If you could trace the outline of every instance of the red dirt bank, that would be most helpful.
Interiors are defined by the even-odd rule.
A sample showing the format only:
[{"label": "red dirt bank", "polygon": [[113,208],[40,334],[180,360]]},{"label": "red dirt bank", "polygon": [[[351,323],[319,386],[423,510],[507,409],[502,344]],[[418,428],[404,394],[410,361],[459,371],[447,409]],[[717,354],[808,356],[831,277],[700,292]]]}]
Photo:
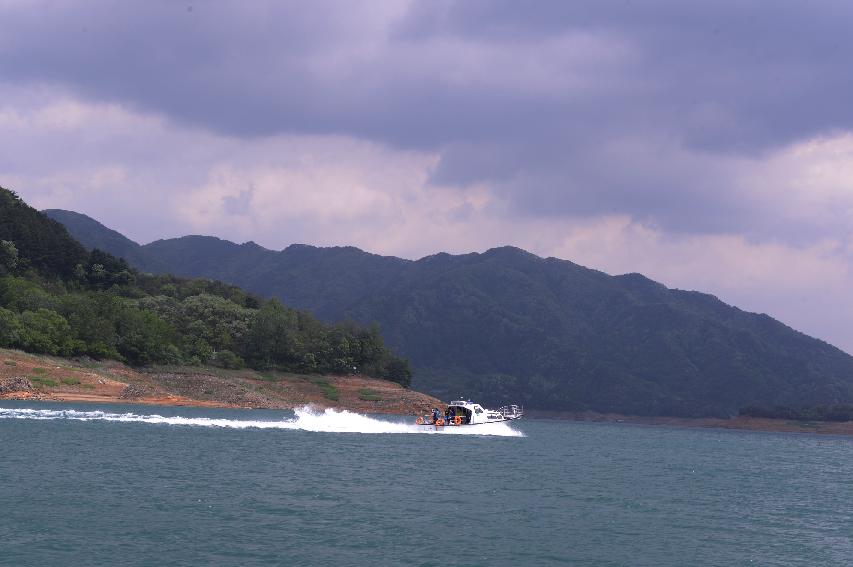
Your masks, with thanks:
[{"label": "red dirt bank", "polygon": [[248,370],[226,370],[215,368],[160,368],[136,370],[114,361],[73,360],[29,354],[0,348],[0,399],[51,401],[133,403],[180,406],[289,409],[309,404],[320,408],[331,407],[366,413],[421,414],[442,403],[433,397],[404,388],[395,383],[362,376],[311,376],[274,372],[259,372]]},{"label": "red dirt bank", "polygon": [[[139,371],[113,361],[81,361],[27,354],[19,351],[0,349],[0,399],[77,402],[126,403],[179,406],[290,409],[310,404],[322,408],[330,407],[366,413],[387,413],[409,415],[427,414],[432,407],[443,407],[442,402],[428,395],[406,389],[394,383],[362,376],[310,376],[281,373],[264,373],[248,370],[232,371],[214,368],[158,368]],[[853,435],[853,422],[808,422],[742,417],[727,419],[700,418],[649,417],[583,412],[529,412],[530,417],[602,422],[620,422],[651,425],[847,435]]]}]

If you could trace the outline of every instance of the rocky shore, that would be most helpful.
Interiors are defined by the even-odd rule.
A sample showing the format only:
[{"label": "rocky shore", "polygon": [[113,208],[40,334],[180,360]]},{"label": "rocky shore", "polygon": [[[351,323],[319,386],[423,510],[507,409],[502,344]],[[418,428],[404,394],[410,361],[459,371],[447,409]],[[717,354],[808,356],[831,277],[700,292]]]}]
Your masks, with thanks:
[{"label": "rocky shore", "polygon": [[213,407],[291,409],[309,404],[321,408],[331,407],[364,413],[423,414],[442,402],[433,397],[404,388],[395,383],[363,376],[325,376],[212,368],[183,368],[161,367],[141,370],[133,369],[115,361],[73,360],[29,354],[0,348],[0,399],[24,400],[102,402]]},{"label": "rocky shore", "polygon": [[[169,368],[133,369],[115,361],[73,360],[29,354],[14,350],[0,349],[0,399],[73,402],[124,403],[183,406],[288,409],[308,405],[345,409],[362,413],[384,413],[408,415],[424,415],[433,407],[442,406],[442,402],[428,395],[406,389],[394,383],[362,376],[324,376],[209,368]],[[560,412],[530,411],[527,415],[532,418],[558,419],[682,427],[697,427],[795,433],[853,435],[853,422],[812,422],[744,417],[726,419],[704,418],[651,417],[587,412]]]}]

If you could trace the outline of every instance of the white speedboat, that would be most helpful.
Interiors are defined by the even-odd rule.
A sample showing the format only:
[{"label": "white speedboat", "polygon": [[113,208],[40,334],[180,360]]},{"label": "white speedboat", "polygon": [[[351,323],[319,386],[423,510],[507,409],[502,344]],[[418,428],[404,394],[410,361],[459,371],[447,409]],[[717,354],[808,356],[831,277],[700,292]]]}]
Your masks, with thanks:
[{"label": "white speedboat", "polygon": [[453,426],[476,425],[509,421],[519,419],[523,416],[523,407],[514,404],[501,407],[497,410],[487,409],[469,400],[455,400],[450,402],[444,414],[436,419],[431,416],[417,417],[416,425]]}]

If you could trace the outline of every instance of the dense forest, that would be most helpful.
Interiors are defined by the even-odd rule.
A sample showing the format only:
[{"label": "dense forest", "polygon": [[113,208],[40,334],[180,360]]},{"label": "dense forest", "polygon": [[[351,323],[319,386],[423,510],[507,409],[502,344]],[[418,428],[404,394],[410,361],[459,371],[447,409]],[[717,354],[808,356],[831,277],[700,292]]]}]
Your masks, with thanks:
[{"label": "dense forest", "polygon": [[321,248],[294,244],[277,253],[252,243],[238,245],[212,237],[194,236],[158,241],[141,246],[85,216],[65,211],[47,212],[65,223],[84,245],[119,245],[132,262],[144,270],[216,278],[303,309],[326,321],[349,319],[364,323],[379,322],[388,345],[413,363],[413,387],[444,398],[468,395],[491,405],[515,401],[530,407],[551,410],[616,412],[641,415],[732,416],[745,406],[811,406],[853,403],[853,358],[833,346],[795,331],[766,315],[742,311],[704,293],[670,289],[639,274],[612,276],[560,259],[539,257],[510,246],[464,255],[437,254],[413,261],[370,254],[351,247]]},{"label": "dense forest", "polygon": [[273,368],[295,372],[351,374],[356,372],[408,385],[412,376],[407,362],[386,349],[377,326],[363,327],[352,323],[324,324],[305,311],[288,308],[276,299],[266,300],[221,282],[140,273],[122,259],[97,249],[88,251],[70,236],[62,225],[31,208],[12,192],[0,187],[0,346],[62,356],[83,355],[121,360],[133,365],[166,364],[211,364],[229,368],[250,367],[258,369]]}]

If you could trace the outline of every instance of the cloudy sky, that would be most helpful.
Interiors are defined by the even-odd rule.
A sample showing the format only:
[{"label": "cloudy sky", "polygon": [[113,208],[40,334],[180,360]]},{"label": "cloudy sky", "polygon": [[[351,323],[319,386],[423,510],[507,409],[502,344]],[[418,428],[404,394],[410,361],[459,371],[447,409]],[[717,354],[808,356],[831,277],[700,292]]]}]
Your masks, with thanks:
[{"label": "cloudy sky", "polygon": [[848,1],[596,0],[588,2],[489,0],[242,2],[133,2],[0,0],[0,182],[39,208],[65,208],[85,213],[140,242],[189,234],[208,234],[280,249],[293,242],[357,246],[372,252],[415,258],[439,251],[469,252],[510,244],[614,273],[638,271],[673,287],[707,291],[746,310],[766,313],[853,353],[853,3]]}]

